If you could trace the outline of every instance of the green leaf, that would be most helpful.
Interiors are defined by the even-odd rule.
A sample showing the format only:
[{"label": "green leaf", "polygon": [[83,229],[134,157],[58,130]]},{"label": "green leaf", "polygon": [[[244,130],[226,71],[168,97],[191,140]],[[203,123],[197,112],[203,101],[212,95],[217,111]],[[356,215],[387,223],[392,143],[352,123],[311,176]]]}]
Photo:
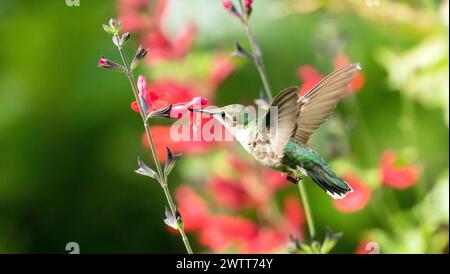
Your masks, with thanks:
[{"label": "green leaf", "polygon": [[158,173],[149,167],[142,161],[139,159],[138,158],[139,167],[135,172],[141,175],[142,175],[156,179],[159,181],[159,178]]},{"label": "green leaf", "polygon": [[167,159],[164,168],[164,173],[167,177],[168,176],[175,165],[176,161],[183,155],[181,154],[177,154],[173,155],[170,149],[167,146]]}]

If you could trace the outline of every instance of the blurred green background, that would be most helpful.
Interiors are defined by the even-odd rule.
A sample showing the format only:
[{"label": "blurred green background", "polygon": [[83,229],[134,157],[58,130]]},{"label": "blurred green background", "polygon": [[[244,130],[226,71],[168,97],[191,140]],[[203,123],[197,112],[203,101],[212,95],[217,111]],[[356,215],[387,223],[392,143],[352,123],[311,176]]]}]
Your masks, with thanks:
[{"label": "blurred green background", "polygon": [[[101,27],[109,18],[117,15],[117,4],[113,1],[82,1],[80,7],[67,7],[64,1],[17,1],[7,0],[0,3],[0,253],[64,253],[66,242],[79,242],[82,253],[166,253],[183,252],[183,243],[162,224],[165,200],[159,185],[134,174],[137,156],[146,153],[141,141],[142,123],[129,108],[132,94],[125,76],[100,70],[96,63],[101,54],[117,58],[117,53]],[[337,117],[354,125],[347,130],[349,150],[342,156],[357,169],[368,171],[364,177],[368,182],[375,174],[382,152],[389,149],[397,151],[420,165],[421,175],[418,184],[404,191],[385,189],[386,195],[397,201],[396,216],[407,221],[411,232],[405,241],[424,241],[421,235],[428,234],[413,209],[424,201],[435,185],[442,181],[447,210],[438,221],[448,235],[448,31],[448,15],[443,14],[445,1],[379,1],[379,6],[369,6],[373,1],[279,1],[257,0],[251,23],[263,51],[269,79],[274,90],[300,84],[295,72],[301,64],[313,65],[324,74],[332,71],[332,56],[325,48],[335,40],[335,33],[342,32],[345,37],[344,51],[352,61],[359,61],[362,65],[366,81],[362,90],[338,106]],[[231,50],[234,41],[245,41],[245,36],[237,21],[224,11],[220,1],[201,0],[191,1],[174,0],[165,19],[168,30],[176,30],[189,21],[195,21],[198,31],[193,53],[209,52],[216,49]],[[334,209],[328,197],[310,184],[308,189],[319,233],[329,226],[345,234],[334,251],[352,253],[367,231],[386,233],[382,238],[397,237],[375,218],[374,210],[367,209],[353,214],[341,214]],[[239,61],[239,69],[218,89],[215,104],[222,105],[237,102],[250,102],[259,95],[259,78],[252,65]],[[333,131],[331,121],[312,141],[312,146],[339,166],[339,159],[331,151],[326,132]],[[191,158],[188,154],[171,176],[171,189],[184,182],[183,168]],[[402,252],[438,252],[437,251],[406,244]],[[427,208],[426,217],[436,211],[433,203]],[[133,38],[131,45],[138,45],[138,39]],[[202,250],[197,243],[193,249]],[[133,54],[132,46],[127,53]]]}]

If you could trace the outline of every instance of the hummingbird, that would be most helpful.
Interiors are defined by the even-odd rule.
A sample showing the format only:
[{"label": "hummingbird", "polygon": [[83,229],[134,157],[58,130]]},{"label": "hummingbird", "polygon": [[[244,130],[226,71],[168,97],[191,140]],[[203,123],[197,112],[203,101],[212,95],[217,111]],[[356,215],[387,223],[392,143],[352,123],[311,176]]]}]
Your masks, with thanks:
[{"label": "hummingbird", "polygon": [[[301,97],[296,86],[284,89],[273,99],[269,109],[258,120],[249,109],[242,105],[235,104],[213,109],[206,108],[195,110],[211,115],[225,127],[251,156],[264,166],[286,173],[289,181],[296,184],[301,181],[304,177],[308,177],[334,199],[341,199],[351,192],[352,188],[332,170],[328,163],[315,151],[306,145],[310,136],[330,117],[338,102],[348,91],[348,87],[354,76],[361,68],[359,64],[350,64],[333,72],[327,76]],[[271,115],[271,109],[277,109],[277,115]]]},{"label": "hummingbird", "polygon": [[245,106],[238,104],[233,104],[218,108],[195,108],[189,110],[209,114],[224,126],[253,158],[263,165],[287,174],[288,181],[297,184],[307,176],[334,199],[342,199],[353,190],[343,179],[339,178],[326,161],[315,151],[307,145],[310,136],[330,117],[338,102],[348,91],[348,87],[354,76],[361,68],[359,64],[349,64],[333,72],[324,78],[301,97],[297,87],[292,87],[282,90],[273,100],[269,108],[258,117]]}]

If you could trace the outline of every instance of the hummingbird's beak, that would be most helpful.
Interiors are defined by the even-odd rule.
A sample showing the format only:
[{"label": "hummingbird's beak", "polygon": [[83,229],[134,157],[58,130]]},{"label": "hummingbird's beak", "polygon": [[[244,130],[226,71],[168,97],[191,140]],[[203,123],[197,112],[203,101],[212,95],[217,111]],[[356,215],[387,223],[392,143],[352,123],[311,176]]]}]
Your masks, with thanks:
[{"label": "hummingbird's beak", "polygon": [[219,113],[217,110],[218,109],[205,109],[195,108],[191,108],[193,109],[188,109],[192,112],[199,112],[211,115],[215,115]]},{"label": "hummingbird's beak", "polygon": [[151,112],[147,114],[146,120],[147,119],[157,117],[166,118],[170,118],[170,113],[172,106],[172,104],[170,104],[165,107]]}]

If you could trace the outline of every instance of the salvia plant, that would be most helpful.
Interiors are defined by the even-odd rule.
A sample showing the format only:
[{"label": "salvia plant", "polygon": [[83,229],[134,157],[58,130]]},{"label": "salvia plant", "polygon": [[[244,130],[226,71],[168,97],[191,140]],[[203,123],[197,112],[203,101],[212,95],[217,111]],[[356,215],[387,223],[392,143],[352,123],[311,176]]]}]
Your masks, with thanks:
[{"label": "salvia plant", "polygon": [[[179,231],[186,249],[189,254],[193,253],[188,239],[184,230],[183,220],[173,200],[168,187],[168,176],[178,160],[182,155],[174,154],[167,147],[167,159],[163,167],[157,156],[149,123],[153,117],[168,117],[177,119],[172,113],[176,110],[192,111],[195,105],[201,108],[207,103],[206,99],[198,97],[185,104],[169,105],[161,109],[153,109],[146,99],[148,97],[145,80],[140,76],[137,82],[134,77],[134,71],[147,54],[147,49],[141,45],[137,50],[130,64],[124,54],[123,47],[130,38],[129,32],[121,33],[121,22],[111,19],[108,24],[103,25],[103,29],[112,37],[113,44],[117,47],[121,60],[120,64],[102,56],[99,61],[99,67],[124,73],[129,80],[144,127],[156,170],[149,167],[142,160],[138,159],[139,168],[135,172],[158,181],[164,192],[168,205],[165,211],[165,224]],[[262,83],[263,91],[261,97],[254,101],[259,105],[269,106],[268,102],[273,102],[272,93],[266,72],[261,51],[249,25],[249,21],[253,10],[253,0],[248,0],[222,0],[223,7],[242,24],[248,40],[249,50],[246,49],[237,41],[232,56],[245,58],[255,65]],[[341,233],[334,233],[331,229],[327,229],[323,242],[318,240],[306,192],[300,176],[295,182],[298,186],[305,212],[309,233],[309,243],[301,242],[293,235],[287,249],[291,253],[310,253],[320,254],[329,253],[341,236]],[[344,189],[344,194],[352,189]],[[357,66],[353,64],[355,72]],[[330,195],[339,193],[332,193],[328,191]]]},{"label": "salvia plant", "polygon": [[[111,19],[108,23],[103,25],[103,29],[112,36],[112,42],[117,47],[122,63],[121,65],[102,56],[98,63],[99,67],[124,73],[129,80],[140,114],[145,130],[154,163],[156,167],[156,171],[148,166],[140,159],[138,159],[138,169],[134,172],[149,177],[158,181],[164,192],[169,207],[165,211],[165,217],[164,222],[169,226],[179,231],[186,249],[189,254],[193,253],[191,246],[184,230],[184,226],[182,218],[174,202],[168,187],[168,177],[176,162],[181,156],[181,154],[172,154],[170,148],[167,148],[167,159],[163,167],[161,166],[160,161],[156,153],[152,134],[150,130],[149,122],[152,117],[152,110],[146,101],[146,88],[141,76],[137,83],[134,76],[134,71],[147,54],[148,50],[142,46],[138,48],[130,64],[125,56],[123,48],[131,36],[128,32],[120,34],[122,23],[118,21]],[[157,110],[158,113],[169,113],[173,105],[169,105],[161,110]]]}]

